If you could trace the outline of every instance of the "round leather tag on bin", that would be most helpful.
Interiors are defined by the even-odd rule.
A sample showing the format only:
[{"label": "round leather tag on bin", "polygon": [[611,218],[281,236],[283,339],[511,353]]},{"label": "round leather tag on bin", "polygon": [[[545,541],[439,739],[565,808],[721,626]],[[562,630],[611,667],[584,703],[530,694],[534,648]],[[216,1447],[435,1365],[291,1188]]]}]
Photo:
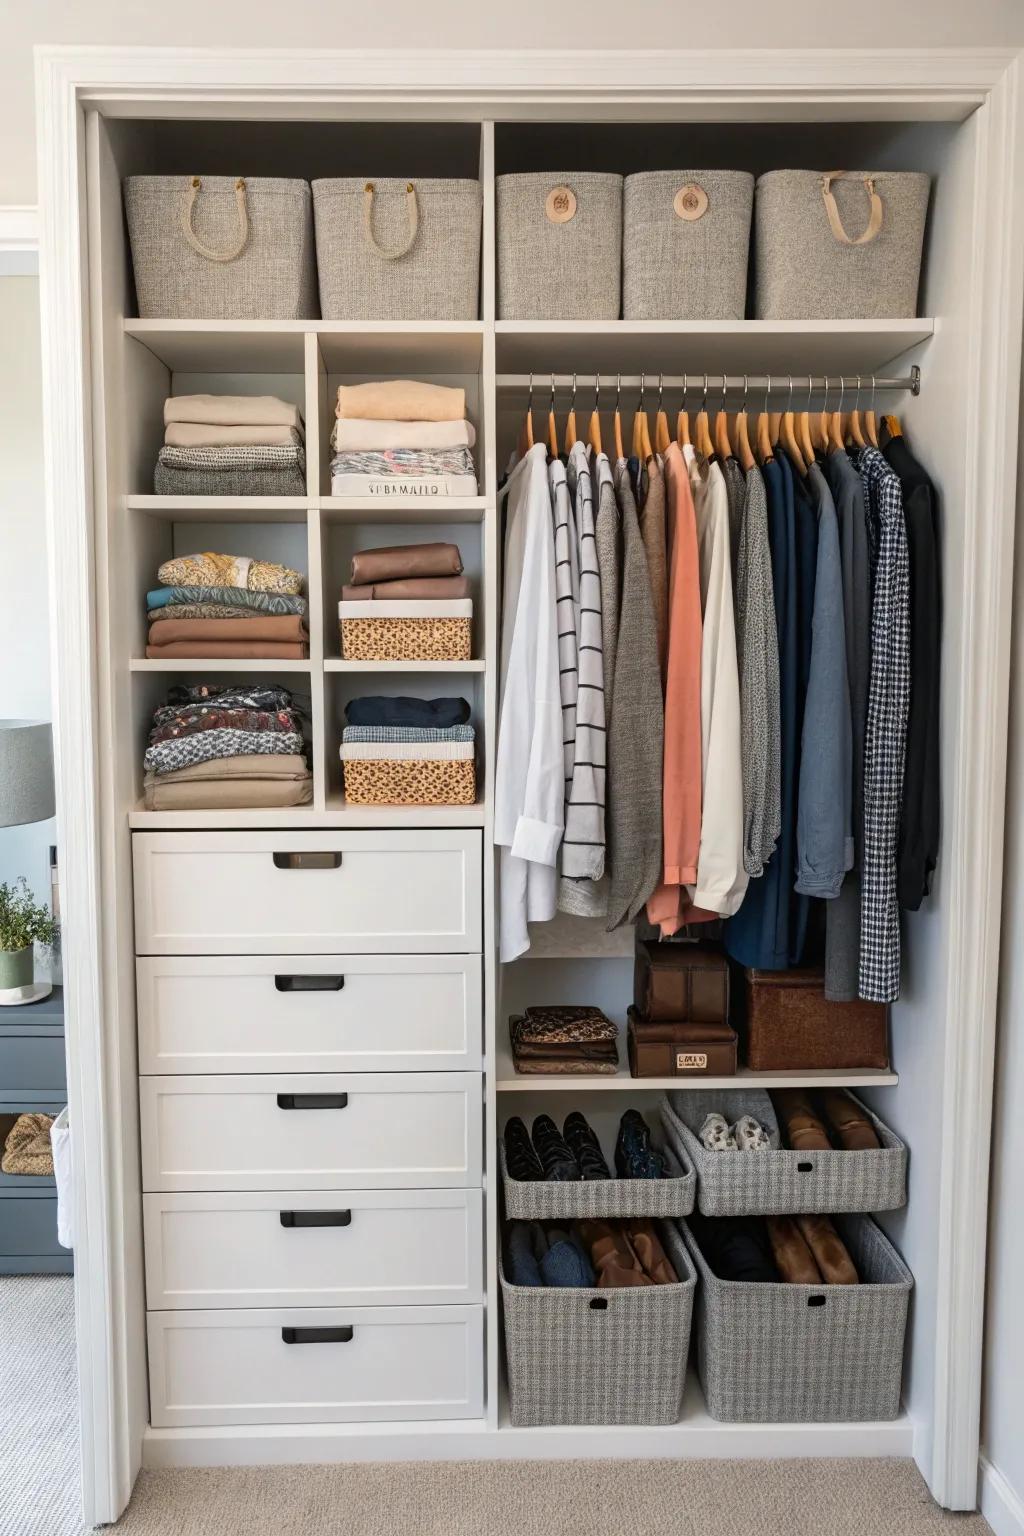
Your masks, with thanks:
[{"label": "round leather tag on bin", "polygon": [[545,204],[545,212],[549,221],[557,224],[566,223],[574,217],[577,209],[577,200],[575,195],[567,186],[557,186],[548,193]]},{"label": "round leather tag on bin", "polygon": [[694,221],[700,219],[707,210],[709,201],[707,194],[701,187],[695,184],[689,184],[680,188],[676,194],[674,201],[674,209],[677,216],[688,221]]}]

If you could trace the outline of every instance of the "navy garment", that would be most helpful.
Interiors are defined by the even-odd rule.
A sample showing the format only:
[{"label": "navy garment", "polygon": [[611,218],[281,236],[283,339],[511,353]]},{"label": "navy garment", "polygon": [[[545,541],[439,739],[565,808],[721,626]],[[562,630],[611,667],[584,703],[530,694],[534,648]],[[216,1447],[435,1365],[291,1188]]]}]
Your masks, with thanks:
[{"label": "navy garment", "polygon": [[[800,783],[800,744],[802,740],[806,699],[811,672],[813,620],[818,551],[818,522],[815,501],[807,484],[787,463],[793,486],[796,541],[797,676],[796,699],[797,733],[797,761],[795,771],[795,785]],[[803,959],[811,897],[794,893],[797,871],[795,836],[789,884],[791,894],[789,965],[798,966]]]},{"label": "navy garment", "polygon": [[347,724],[351,726],[368,727],[378,726],[389,727],[446,728],[469,722],[471,716],[470,705],[463,698],[442,698],[430,700],[401,696],[367,696],[351,700],[345,710]]}]

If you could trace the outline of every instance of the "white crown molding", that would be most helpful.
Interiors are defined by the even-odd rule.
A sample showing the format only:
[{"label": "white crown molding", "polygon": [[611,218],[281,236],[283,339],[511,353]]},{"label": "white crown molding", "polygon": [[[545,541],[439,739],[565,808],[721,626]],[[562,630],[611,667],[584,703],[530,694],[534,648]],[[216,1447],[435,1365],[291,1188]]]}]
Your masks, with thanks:
[{"label": "white crown molding", "polygon": [[17,275],[30,275],[38,272],[39,227],[38,208],[28,205],[0,205],[0,276]]},{"label": "white crown molding", "polygon": [[979,1484],[979,1507],[995,1536],[1024,1536],[1024,1500],[1020,1497],[1002,1472],[983,1455],[980,1459]]}]

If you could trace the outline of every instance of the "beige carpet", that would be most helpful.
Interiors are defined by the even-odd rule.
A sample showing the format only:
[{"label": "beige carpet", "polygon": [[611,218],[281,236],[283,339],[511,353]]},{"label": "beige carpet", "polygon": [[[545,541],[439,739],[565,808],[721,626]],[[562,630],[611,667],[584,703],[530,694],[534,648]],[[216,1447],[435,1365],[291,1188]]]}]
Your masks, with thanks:
[{"label": "beige carpet", "polygon": [[143,1472],[127,1512],[112,1530],[124,1536],[869,1536],[991,1536],[981,1516],[950,1515],[936,1507],[911,1461],[623,1461],[419,1463],[364,1464],[348,1466]]},{"label": "beige carpet", "polygon": [[69,1275],[0,1275],[0,1533],[4,1536],[78,1536],[82,1526],[73,1278]]}]

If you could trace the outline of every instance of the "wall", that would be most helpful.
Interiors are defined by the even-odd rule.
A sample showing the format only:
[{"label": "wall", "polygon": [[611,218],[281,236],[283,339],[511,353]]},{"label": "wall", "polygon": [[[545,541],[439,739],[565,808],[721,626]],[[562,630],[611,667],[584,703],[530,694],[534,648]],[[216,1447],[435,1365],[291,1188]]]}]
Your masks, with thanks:
[{"label": "wall", "polygon": [[[51,718],[48,625],[49,620],[43,482],[38,280],[34,277],[0,277],[0,329],[2,361],[0,368],[0,658],[0,718]],[[0,828],[0,880],[10,881],[24,873],[40,900],[49,900],[48,848],[56,840],[53,821],[17,828]]]},{"label": "wall", "polygon": [[626,12],[618,0],[591,0],[584,14],[567,12],[543,0],[523,0],[501,6],[470,0],[390,0],[386,7],[323,4],[321,0],[290,0],[284,20],[278,6],[235,0],[177,0],[173,7],[128,0],[34,0],[29,4],[4,4],[0,32],[0,141],[6,148],[0,163],[0,205],[35,202],[32,45],[39,43],[320,48],[364,47],[441,48],[658,47],[670,38],[676,47],[884,47],[1024,45],[1024,6],[1017,0],[905,0],[884,10],[863,4],[829,13],[812,0],[788,0],[767,9],[761,0],[732,0],[726,24],[713,6],[678,7],[665,0],[634,0]]}]

